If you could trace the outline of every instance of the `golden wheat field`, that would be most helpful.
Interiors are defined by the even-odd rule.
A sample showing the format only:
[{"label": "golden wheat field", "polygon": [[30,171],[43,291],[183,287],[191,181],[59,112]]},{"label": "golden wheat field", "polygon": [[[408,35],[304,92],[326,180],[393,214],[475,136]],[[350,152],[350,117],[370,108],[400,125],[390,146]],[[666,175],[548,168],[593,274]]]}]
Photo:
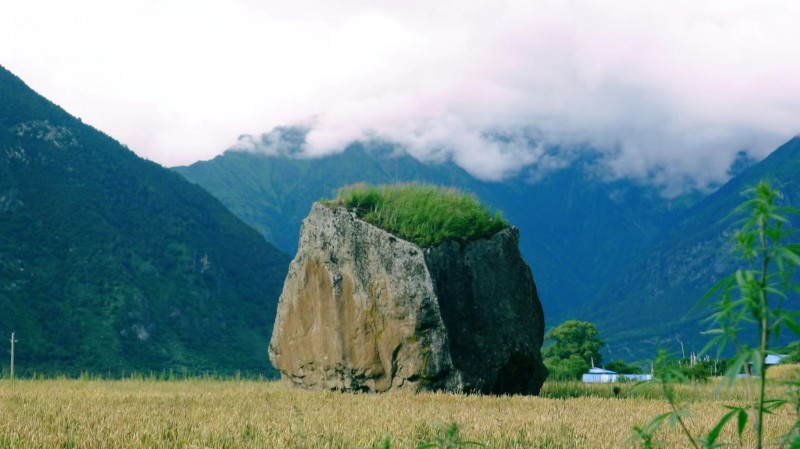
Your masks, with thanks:
[{"label": "golden wheat field", "polygon": [[[350,394],[346,393],[297,391],[277,382],[246,380],[56,380],[0,380],[0,448],[362,448],[385,447],[387,437],[391,448],[413,448],[435,440],[443,425],[457,423],[460,439],[478,442],[493,448],[623,448],[640,446],[629,441],[633,425],[644,424],[652,417],[669,409],[665,402],[656,398],[656,390],[630,396],[626,385],[615,398],[609,385],[588,386],[546,382],[542,397],[500,397],[430,393]],[[734,402],[744,393],[741,385],[719,396],[711,385],[680,386],[679,393],[691,403],[689,423],[695,431],[708,431],[724,412],[723,404]],[[788,412],[770,417],[768,438],[773,440],[795,421]],[[677,431],[667,428],[658,436],[675,448],[687,447]],[[584,395],[564,400],[545,396]],[[771,393],[783,394],[777,383],[770,387]],[[729,441],[737,440],[732,430],[725,435]]]}]

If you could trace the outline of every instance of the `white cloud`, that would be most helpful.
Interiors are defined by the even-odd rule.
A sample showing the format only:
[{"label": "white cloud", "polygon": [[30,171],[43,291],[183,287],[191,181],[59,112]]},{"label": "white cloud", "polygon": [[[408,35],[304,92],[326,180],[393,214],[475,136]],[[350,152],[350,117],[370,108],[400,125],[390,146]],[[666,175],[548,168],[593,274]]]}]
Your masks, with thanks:
[{"label": "white cloud", "polygon": [[371,136],[398,141],[421,160],[450,158],[479,177],[496,180],[527,166],[559,166],[558,158],[542,148],[557,145],[570,149],[591,146],[604,153],[608,175],[648,179],[670,191],[722,181],[737,151],[745,149],[758,158],[800,131],[800,84],[795,79],[800,70],[799,2],[766,0],[707,1],[685,0],[642,2],[585,0],[479,1],[278,1],[186,0],[128,2],[121,0],[60,2],[55,0],[5,0],[0,8],[0,56],[2,63],[55,102],[126,143],[137,153],[170,166],[211,157],[229,147],[241,133],[259,134],[276,126],[315,120],[308,138],[308,156],[340,151],[350,140]]}]

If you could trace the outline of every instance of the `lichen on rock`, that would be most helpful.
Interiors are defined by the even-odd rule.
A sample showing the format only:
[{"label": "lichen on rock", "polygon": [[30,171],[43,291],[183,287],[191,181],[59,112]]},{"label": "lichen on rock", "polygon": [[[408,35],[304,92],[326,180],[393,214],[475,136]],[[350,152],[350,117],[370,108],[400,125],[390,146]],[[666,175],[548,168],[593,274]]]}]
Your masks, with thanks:
[{"label": "lichen on rock", "polygon": [[315,203],[303,223],[297,255],[292,262],[285,281],[269,349],[270,360],[284,380],[298,387],[377,392],[401,389],[537,394],[547,374],[539,354],[544,330],[542,311],[529,268],[519,255],[516,228],[507,228],[490,237],[463,244],[448,242],[425,250],[357,218],[350,210]]}]

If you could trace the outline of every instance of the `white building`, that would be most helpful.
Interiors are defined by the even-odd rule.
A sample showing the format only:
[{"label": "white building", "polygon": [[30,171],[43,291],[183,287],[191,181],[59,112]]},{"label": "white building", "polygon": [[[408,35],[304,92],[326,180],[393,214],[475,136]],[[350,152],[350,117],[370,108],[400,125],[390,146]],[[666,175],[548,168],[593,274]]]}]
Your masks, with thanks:
[{"label": "white building", "polygon": [[787,356],[788,355],[776,354],[770,354],[766,356],[765,361],[765,365],[769,366],[773,365],[777,365],[781,363]]},{"label": "white building", "polygon": [[619,378],[619,374],[613,371],[602,369],[604,368],[592,367],[588,373],[583,374],[582,379],[584,383],[600,383],[617,382]]},{"label": "white building", "polygon": [[608,383],[624,381],[631,381],[635,382],[646,381],[653,379],[651,374],[620,374],[616,372],[596,367],[592,367],[588,373],[583,374],[582,379],[583,383]]}]

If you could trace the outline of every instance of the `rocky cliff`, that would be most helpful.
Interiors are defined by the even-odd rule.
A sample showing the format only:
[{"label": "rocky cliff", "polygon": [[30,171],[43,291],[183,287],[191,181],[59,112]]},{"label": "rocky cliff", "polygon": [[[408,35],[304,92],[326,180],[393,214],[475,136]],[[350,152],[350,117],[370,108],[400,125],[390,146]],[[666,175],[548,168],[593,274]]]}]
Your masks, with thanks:
[{"label": "rocky cliff", "polygon": [[463,391],[537,394],[547,374],[540,355],[544,327],[543,314],[530,270],[519,254],[517,229],[509,227],[489,238],[462,245],[450,242],[425,250],[361,220],[344,208],[332,208],[316,203],[303,223],[298,250],[285,280],[269,350],[270,359],[284,379],[299,387],[380,392],[397,389]]}]

